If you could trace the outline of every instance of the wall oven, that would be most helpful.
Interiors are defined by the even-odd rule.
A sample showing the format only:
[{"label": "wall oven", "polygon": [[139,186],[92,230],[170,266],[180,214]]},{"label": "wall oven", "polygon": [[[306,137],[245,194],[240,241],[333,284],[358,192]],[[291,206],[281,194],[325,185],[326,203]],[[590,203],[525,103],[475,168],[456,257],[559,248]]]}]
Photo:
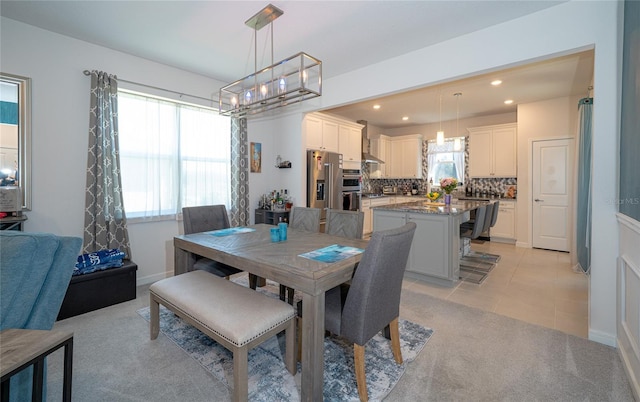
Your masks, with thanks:
[{"label": "wall oven", "polygon": [[361,172],[357,169],[343,169],[342,176],[342,209],[349,211],[359,211],[361,207],[360,205],[361,197]]},{"label": "wall oven", "polygon": [[356,169],[343,169],[342,178],[342,192],[352,191],[356,191],[361,192],[361,174],[360,170]]},{"label": "wall oven", "polygon": [[342,210],[351,211],[359,211],[361,208],[361,192],[353,191],[349,191],[345,192],[342,192]]}]

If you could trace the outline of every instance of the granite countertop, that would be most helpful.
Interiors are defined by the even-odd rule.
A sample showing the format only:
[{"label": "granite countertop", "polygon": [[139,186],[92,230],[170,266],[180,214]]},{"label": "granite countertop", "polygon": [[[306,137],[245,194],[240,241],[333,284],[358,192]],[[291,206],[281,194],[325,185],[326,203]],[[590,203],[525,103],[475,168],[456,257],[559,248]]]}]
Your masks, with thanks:
[{"label": "granite countertop", "polygon": [[479,206],[486,205],[486,201],[453,200],[450,206],[446,206],[441,203],[432,203],[427,200],[424,201],[420,201],[374,207],[373,209],[389,210],[394,211],[430,214],[447,215],[458,215],[475,209]]}]

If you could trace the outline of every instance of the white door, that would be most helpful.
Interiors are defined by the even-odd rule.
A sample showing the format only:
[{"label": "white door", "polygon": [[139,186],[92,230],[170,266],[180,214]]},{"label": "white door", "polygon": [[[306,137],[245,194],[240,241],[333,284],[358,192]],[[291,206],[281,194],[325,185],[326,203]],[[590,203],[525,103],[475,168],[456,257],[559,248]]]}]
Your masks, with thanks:
[{"label": "white door", "polygon": [[557,140],[535,141],[533,145],[533,157],[532,176],[533,218],[532,227],[533,231],[532,242],[533,247],[562,251],[570,251],[570,218],[572,214],[570,200],[571,200],[573,155],[573,139],[568,139]]}]

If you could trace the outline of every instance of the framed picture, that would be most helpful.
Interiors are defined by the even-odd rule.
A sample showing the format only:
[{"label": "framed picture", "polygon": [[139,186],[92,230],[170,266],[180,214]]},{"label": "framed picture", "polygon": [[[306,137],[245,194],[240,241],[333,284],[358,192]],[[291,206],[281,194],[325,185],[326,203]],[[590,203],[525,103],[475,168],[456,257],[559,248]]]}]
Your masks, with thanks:
[{"label": "framed picture", "polygon": [[257,143],[251,142],[250,145],[250,172],[255,173],[261,173],[261,143]]}]

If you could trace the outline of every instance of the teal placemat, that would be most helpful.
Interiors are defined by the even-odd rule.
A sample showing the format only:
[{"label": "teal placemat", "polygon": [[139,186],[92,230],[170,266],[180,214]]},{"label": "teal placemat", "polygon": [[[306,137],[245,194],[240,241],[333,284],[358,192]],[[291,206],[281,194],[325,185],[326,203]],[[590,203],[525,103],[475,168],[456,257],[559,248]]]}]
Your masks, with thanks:
[{"label": "teal placemat", "polygon": [[244,233],[253,232],[256,230],[252,228],[242,227],[235,227],[233,228],[229,228],[217,230],[209,232],[208,233],[214,236],[220,237],[225,236],[236,234]]},{"label": "teal placemat", "polygon": [[323,262],[331,263],[339,261],[361,253],[365,250],[359,248],[335,244],[333,245],[298,255],[301,257]]}]

